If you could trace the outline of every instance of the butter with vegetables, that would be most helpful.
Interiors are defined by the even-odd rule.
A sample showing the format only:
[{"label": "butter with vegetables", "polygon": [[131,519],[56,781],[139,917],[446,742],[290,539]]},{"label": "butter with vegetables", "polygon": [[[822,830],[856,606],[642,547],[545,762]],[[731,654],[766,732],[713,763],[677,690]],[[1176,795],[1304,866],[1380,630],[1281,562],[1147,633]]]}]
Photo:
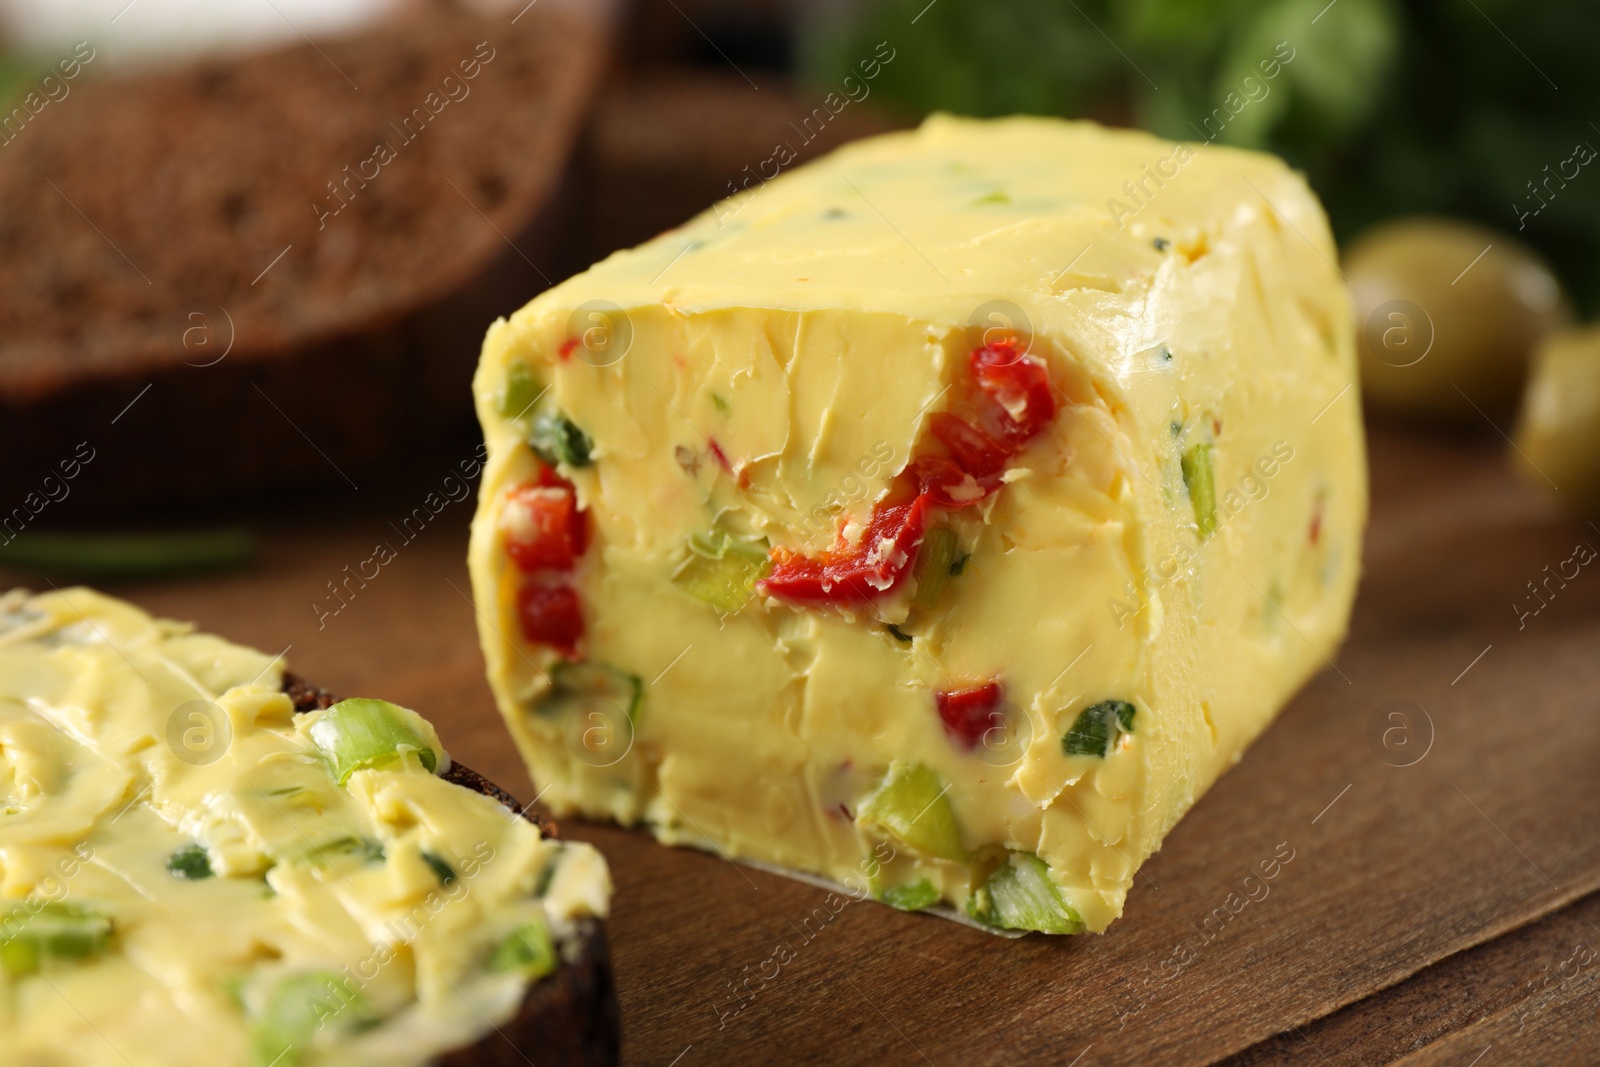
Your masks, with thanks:
[{"label": "butter with vegetables", "polygon": [[0,596],[0,1063],[31,1067],[78,1065],[422,1065],[449,1049],[471,1044],[514,1013],[530,983],[557,967],[581,920],[605,915],[611,886],[604,862],[588,845],[554,842],[489,798],[438,778],[449,762],[431,725],[410,711],[376,700],[346,700],[324,711],[297,714],[284,692],[281,660],[162,619],[87,588]]},{"label": "butter with vegetables", "polygon": [[469,554],[491,687],[544,798],[555,810],[647,824],[659,839],[853,884],[902,909],[940,908],[996,930],[1103,931],[1120,913],[1138,865],[1342,641],[1357,580],[1367,495],[1350,312],[1325,217],[1303,179],[1269,156],[1057,120],[931,118],[920,130],[863,141],[773,180],[555,287],[489,330],[474,388],[490,452]]}]

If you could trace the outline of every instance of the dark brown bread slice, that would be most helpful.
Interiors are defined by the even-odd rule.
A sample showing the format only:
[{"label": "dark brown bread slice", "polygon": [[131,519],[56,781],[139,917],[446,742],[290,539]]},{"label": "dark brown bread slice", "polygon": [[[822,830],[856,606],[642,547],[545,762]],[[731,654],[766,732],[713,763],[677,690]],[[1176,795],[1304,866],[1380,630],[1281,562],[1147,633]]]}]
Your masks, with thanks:
[{"label": "dark brown bread slice", "polygon": [[[620,1031],[617,1003],[603,926],[596,921],[584,925],[578,958],[563,965],[556,973],[530,986],[517,1015],[474,1045],[450,1052],[436,1061],[436,1067],[525,1067],[526,1063],[578,1067],[606,1067],[617,1063],[620,1056]],[[556,824],[527,810],[507,792],[468,768],[454,763],[442,778],[493,798],[538,827],[546,838],[558,836]],[[286,672],[283,685],[298,713],[330,706],[338,698]]]},{"label": "dark brown bread slice", "polygon": [[129,78],[83,79],[0,152],[0,509],[10,509],[84,439],[98,452],[64,509],[221,492],[249,493],[315,476],[333,482],[419,450],[471,424],[469,382],[485,324],[548,284],[545,244],[570,152],[604,66],[610,27],[601,7],[548,0],[524,11],[481,15],[434,7],[363,34]]}]

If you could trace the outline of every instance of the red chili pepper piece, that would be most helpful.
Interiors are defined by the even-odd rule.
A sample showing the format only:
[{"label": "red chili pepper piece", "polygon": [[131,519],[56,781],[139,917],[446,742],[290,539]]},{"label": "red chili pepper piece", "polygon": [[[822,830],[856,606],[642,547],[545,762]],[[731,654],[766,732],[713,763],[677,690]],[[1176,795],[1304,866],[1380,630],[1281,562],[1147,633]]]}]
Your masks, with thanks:
[{"label": "red chili pepper piece", "polygon": [[1043,429],[1055,416],[1056,406],[1046,368],[1043,363],[1017,350],[1014,342],[1004,341],[977,348],[970,354],[971,367],[980,390],[1000,404],[1015,427],[1014,432],[1005,435],[1017,446]]},{"label": "red chili pepper piece", "polygon": [[998,486],[998,479],[991,477],[980,480],[967,473],[948,457],[931,455],[921,455],[912,460],[911,471],[920,493],[927,496],[931,505],[947,508],[958,509],[980,501]]},{"label": "red chili pepper piece", "polygon": [[575,496],[569,485],[543,485],[536,482],[517,486],[509,493],[501,515],[507,554],[524,573],[543,568],[569,570],[585,548],[586,526],[584,516],[578,511]]},{"label": "red chili pepper piece", "polygon": [[772,573],[758,584],[762,592],[782,600],[803,604],[837,604],[869,602],[889,592],[908,573],[925,531],[929,498],[921,495],[909,503],[875,508],[871,519],[857,546],[847,551],[829,553],[820,558],[810,558],[774,549]]},{"label": "red chili pepper piece", "polygon": [[[588,513],[578,510],[575,505],[571,526],[573,548],[575,556],[582,556],[586,550],[589,539]],[[562,488],[571,494],[576,502],[576,490],[572,482],[562,477],[554,468],[540,464],[534,483],[542,487]]]},{"label": "red chili pepper piece", "polygon": [[523,635],[529,642],[551,646],[570,658],[575,656],[578,642],[583,633],[583,619],[577,591],[556,576],[547,574],[534,577],[518,592],[517,609]]},{"label": "red chili pepper piece", "polygon": [[930,420],[930,428],[934,436],[946,445],[957,465],[968,474],[980,479],[998,474],[1004,467],[1010,451],[1003,443],[959,417],[945,412],[933,414]]},{"label": "red chili pepper piece", "polygon": [[998,682],[990,682],[977,687],[961,690],[935,692],[936,703],[941,720],[948,734],[967,751],[977,747],[989,730],[1004,726],[999,706],[1004,691]]}]

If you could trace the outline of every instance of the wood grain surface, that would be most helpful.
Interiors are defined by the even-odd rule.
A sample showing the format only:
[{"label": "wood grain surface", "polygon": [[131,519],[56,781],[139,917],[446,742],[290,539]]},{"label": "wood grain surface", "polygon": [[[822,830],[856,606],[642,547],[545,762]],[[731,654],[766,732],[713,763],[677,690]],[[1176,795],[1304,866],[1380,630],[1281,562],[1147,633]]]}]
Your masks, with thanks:
[{"label": "wood grain surface", "polygon": [[[636,1064],[811,1063],[1308,1064],[1383,1063],[1475,1065],[1600,1062],[1600,775],[1600,560],[1544,587],[1542,610],[1530,592],[1600,530],[1567,518],[1511,478],[1495,443],[1439,440],[1376,429],[1372,441],[1374,505],[1362,587],[1349,644],[1182,822],[1140,874],[1122,919],[1103,937],[1001,939],[942,920],[834,898],[819,889],[699,852],[661,848],[643,834],[567,821],[565,833],[597,843],[611,862],[617,888],[610,932],[624,1023],[624,1061]],[[339,693],[385,696],[423,711],[456,756],[522,796],[535,795],[491,704],[476,643],[463,553],[471,500],[451,504],[409,544],[391,527],[451,470],[408,472],[416,497],[366,501],[354,490],[340,507],[271,521],[258,565],[229,575],[112,588],[113,593],[287,657],[296,671]],[[327,587],[387,541],[398,556],[338,611]]]}]

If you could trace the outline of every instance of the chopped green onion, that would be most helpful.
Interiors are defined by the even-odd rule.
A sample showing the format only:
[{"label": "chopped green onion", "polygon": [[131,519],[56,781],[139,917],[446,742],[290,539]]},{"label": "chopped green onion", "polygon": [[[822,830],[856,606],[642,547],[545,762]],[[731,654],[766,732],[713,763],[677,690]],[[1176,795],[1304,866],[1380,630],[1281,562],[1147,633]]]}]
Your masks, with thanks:
[{"label": "chopped green onion", "polygon": [[1133,704],[1120,700],[1109,700],[1095,704],[1079,713],[1071,727],[1063,738],[1063,748],[1067,755],[1086,755],[1104,758],[1120,733],[1132,731],[1136,710]]},{"label": "chopped green onion", "polygon": [[558,412],[538,415],[533,421],[528,436],[530,447],[548,464],[552,466],[562,463],[575,468],[587,467],[591,461],[592,442],[587,435],[564,415]]},{"label": "chopped green onion", "polygon": [[534,890],[534,896],[541,899],[546,896],[552,884],[563,857],[566,848],[565,844],[557,842],[556,851],[540,874]]},{"label": "chopped green onion", "polygon": [[240,527],[210,530],[158,533],[86,534],[26,531],[0,549],[0,565],[36,572],[118,578],[134,578],[225,569],[241,566],[251,561],[258,543],[253,533]]},{"label": "chopped green onion", "polygon": [[501,415],[508,418],[516,418],[524,415],[541,394],[539,385],[528,365],[523,360],[512,361],[507,370],[504,388],[500,396],[498,408]]},{"label": "chopped green onion", "polygon": [[922,610],[934,609],[951,572],[958,548],[956,533],[948,527],[939,526],[928,530],[919,549],[913,571],[917,586],[912,601],[912,607]]},{"label": "chopped green onion", "polygon": [[42,955],[40,945],[36,941],[20,938],[0,942],[0,972],[13,977],[20,977],[35,973],[40,969]]},{"label": "chopped green onion", "polygon": [[929,879],[923,878],[908,884],[885,889],[880,896],[881,901],[897,909],[905,911],[918,911],[937,903],[941,898],[941,894]]},{"label": "chopped green onion", "polygon": [[47,901],[31,897],[0,910],[0,970],[15,977],[37,972],[45,959],[72,961],[88,959],[107,950],[112,930],[111,919],[88,905],[74,902]]},{"label": "chopped green onion", "polygon": [[960,576],[963,572],[966,565],[970,558],[970,553],[962,553],[952,563],[948,573],[952,576]]},{"label": "chopped green onion", "polygon": [[582,712],[585,708],[604,712],[618,708],[625,712],[630,722],[636,721],[642,699],[643,683],[639,676],[622,671],[602,663],[561,661],[551,669],[551,687],[534,707],[534,711],[543,715],[562,716]]},{"label": "chopped green onion", "polygon": [[350,835],[345,835],[313,847],[304,854],[314,863],[323,864],[336,857],[345,856],[359,857],[364,863],[382,862],[386,857],[386,852],[381,842],[372,839]]},{"label": "chopped green onion", "polygon": [[938,776],[925,765],[895,760],[881,784],[860,806],[857,817],[859,823],[880,828],[912,848],[928,855],[964,863],[969,855],[962,844],[960,832],[945,794],[948,788],[941,786]]},{"label": "chopped green onion", "polygon": [[448,862],[434,853],[423,851],[420,856],[438,878],[442,886],[448,887],[456,881],[458,875]]},{"label": "chopped green onion", "polygon": [[730,404],[725,398],[715,393],[711,393],[710,397],[715,407],[720,413],[727,414],[730,409]]},{"label": "chopped green onion", "polygon": [[283,978],[272,988],[258,1017],[253,1021],[248,1034],[250,1067],[295,1067],[302,1062],[311,1045],[313,1037],[329,1020],[348,1015],[344,1022],[357,1023],[367,1013],[363,998],[336,974],[329,972],[311,972]]},{"label": "chopped green onion", "polygon": [[1185,451],[1181,459],[1182,475],[1191,500],[1199,533],[1202,538],[1210,536],[1216,529],[1216,502],[1213,465],[1213,444],[1195,444]]},{"label": "chopped green onion", "polygon": [[438,766],[438,757],[409,719],[415,714],[386,701],[369,698],[351,698],[336,703],[321,713],[309,730],[313,742],[333,764],[338,782],[343,786],[354,771],[382,766],[399,760],[404,752],[415,751],[425,769],[432,773]]},{"label": "chopped green onion", "polygon": [[177,850],[168,857],[166,864],[167,870],[176,877],[187,880],[203,880],[213,875],[207,851],[202,845],[195,843]]},{"label": "chopped green onion", "polygon": [[532,979],[540,978],[553,972],[557,966],[556,950],[550,935],[543,922],[534,919],[523,926],[496,946],[487,962],[489,970],[496,973],[515,972]]},{"label": "chopped green onion", "polygon": [[771,563],[765,542],[740,541],[723,530],[714,529],[707,534],[696,534],[689,537],[687,557],[672,574],[674,584],[723,615],[737,613],[754,595],[756,583],[770,571]]},{"label": "chopped green onion", "polygon": [[889,623],[885,625],[885,630],[897,640],[906,643],[912,643],[914,640],[914,636],[904,633],[896,624]]},{"label": "chopped green onion", "polygon": [[1048,866],[1033,853],[1011,852],[1006,860],[968,900],[968,911],[973,917],[989,925],[1009,929],[1059,934],[1076,934],[1086,929],[1081,917],[1062,897],[1059,889],[1050,878]]}]

